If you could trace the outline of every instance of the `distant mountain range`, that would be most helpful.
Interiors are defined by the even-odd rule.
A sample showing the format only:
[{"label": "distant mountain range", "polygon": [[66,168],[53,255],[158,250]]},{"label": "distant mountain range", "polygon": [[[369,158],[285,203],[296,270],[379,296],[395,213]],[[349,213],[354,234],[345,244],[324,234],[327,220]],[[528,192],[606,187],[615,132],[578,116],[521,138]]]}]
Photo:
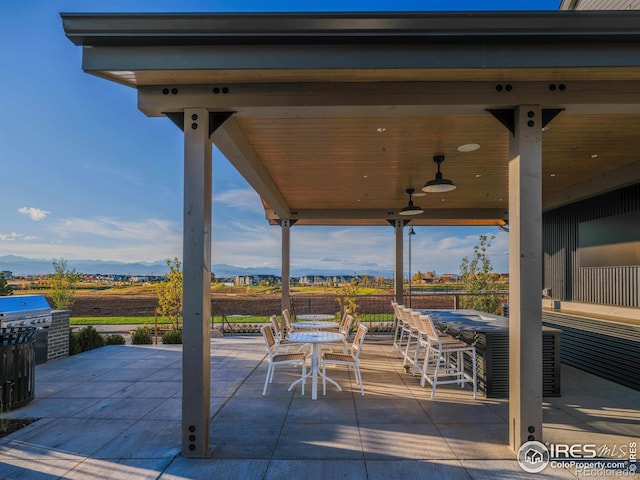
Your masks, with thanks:
[{"label": "distant mountain range", "polygon": [[[89,274],[101,274],[110,275],[114,274],[127,275],[163,275],[169,271],[165,261],[147,262],[134,262],[130,263],[87,259],[88,260],[67,260],[68,268],[73,269],[80,273]],[[10,271],[15,275],[36,275],[53,273],[52,259],[32,259],[24,257],[11,255],[0,256],[0,271]],[[237,275],[270,275],[281,276],[281,268],[267,267],[240,267],[224,264],[215,264],[211,267],[216,277],[233,277]],[[292,269],[291,276],[314,275],[354,275],[355,271],[343,271],[316,269]],[[393,271],[366,270],[356,272],[360,274],[393,277]]]},{"label": "distant mountain range", "polygon": [[[75,269],[78,273],[93,274],[138,274],[161,275],[167,272],[168,268],[165,261],[151,262],[141,262],[131,263],[97,260],[91,260],[67,260],[67,265],[69,269]],[[15,275],[29,275],[48,274],[53,273],[53,259],[33,259],[19,256],[9,255],[4,256],[0,256],[0,270],[6,270],[10,271]]]}]

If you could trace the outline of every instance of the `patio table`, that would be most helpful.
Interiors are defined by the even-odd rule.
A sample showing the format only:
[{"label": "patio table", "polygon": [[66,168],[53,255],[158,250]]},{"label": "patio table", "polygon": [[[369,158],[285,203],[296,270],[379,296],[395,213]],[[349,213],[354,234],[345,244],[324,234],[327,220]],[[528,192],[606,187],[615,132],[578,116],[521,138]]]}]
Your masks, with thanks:
[{"label": "patio table", "polygon": [[295,316],[296,320],[315,321],[324,321],[335,320],[335,315],[331,314],[300,314],[302,315],[297,315]]},{"label": "patio table", "polygon": [[[311,368],[307,375],[298,379],[291,384],[288,390],[291,391],[298,382],[304,382],[310,375],[312,378],[312,400],[317,400],[317,388],[318,374],[322,375],[319,364],[320,343],[334,343],[343,341],[345,335],[338,333],[315,330],[315,331],[295,332],[289,334],[287,338],[297,343],[307,343],[312,345],[312,353],[311,357],[312,361]],[[332,383],[341,391],[342,390],[339,384],[330,378],[325,376],[326,380]]]},{"label": "patio table", "polygon": [[292,324],[295,330],[319,330],[338,329],[340,325],[336,322],[324,321],[306,321],[304,322],[295,322]]}]

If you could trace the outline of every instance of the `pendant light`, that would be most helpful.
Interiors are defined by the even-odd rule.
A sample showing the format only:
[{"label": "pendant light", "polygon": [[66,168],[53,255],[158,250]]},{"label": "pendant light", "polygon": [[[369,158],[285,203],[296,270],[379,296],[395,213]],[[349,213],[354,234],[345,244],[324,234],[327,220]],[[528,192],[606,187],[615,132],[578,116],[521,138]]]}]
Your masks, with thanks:
[{"label": "pendant light", "polygon": [[433,156],[433,160],[437,165],[437,172],[434,180],[427,181],[422,189],[422,191],[429,193],[439,193],[448,192],[456,189],[456,185],[452,181],[448,179],[444,179],[440,170],[440,164],[444,161],[445,157],[443,153],[439,153]]},{"label": "pendant light", "polygon": [[412,215],[417,215],[425,212],[424,210],[418,206],[414,205],[412,200],[412,196],[415,190],[413,188],[409,188],[405,190],[409,197],[409,201],[408,205],[400,210],[399,215],[409,216]]}]

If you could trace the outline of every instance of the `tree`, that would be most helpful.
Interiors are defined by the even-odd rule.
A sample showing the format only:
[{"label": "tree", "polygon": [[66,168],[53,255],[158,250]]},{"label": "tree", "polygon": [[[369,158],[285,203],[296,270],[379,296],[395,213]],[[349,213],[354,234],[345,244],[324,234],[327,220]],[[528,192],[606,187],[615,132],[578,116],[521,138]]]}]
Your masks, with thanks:
[{"label": "tree", "polygon": [[358,285],[352,281],[351,283],[343,286],[340,290],[340,297],[338,297],[338,302],[339,300],[341,310],[347,309],[354,319],[354,325],[352,325],[352,329],[358,325],[360,316],[358,310],[359,306]]},{"label": "tree", "polygon": [[6,296],[13,295],[13,290],[6,280],[4,275],[1,271],[0,274],[0,296]]},{"label": "tree", "polygon": [[173,260],[167,260],[166,263],[169,268],[168,274],[166,275],[167,281],[160,283],[156,285],[156,292],[158,296],[159,311],[162,316],[171,319],[174,326],[177,330],[179,327],[179,320],[182,315],[183,301],[183,274],[181,270],[181,263],[175,256]]},{"label": "tree", "polygon": [[66,260],[62,258],[52,260],[54,273],[50,279],[50,294],[55,308],[61,310],[69,310],[73,304],[76,287],[80,280],[81,276],[73,269],[68,269]]},{"label": "tree", "polygon": [[497,314],[499,306],[498,289],[498,283],[496,279],[491,262],[488,256],[488,251],[491,246],[491,241],[495,239],[495,236],[479,235],[479,244],[474,247],[474,253],[472,258],[464,257],[460,266],[460,276],[459,280],[467,294],[461,297],[460,302],[460,306],[465,309],[472,309]]}]

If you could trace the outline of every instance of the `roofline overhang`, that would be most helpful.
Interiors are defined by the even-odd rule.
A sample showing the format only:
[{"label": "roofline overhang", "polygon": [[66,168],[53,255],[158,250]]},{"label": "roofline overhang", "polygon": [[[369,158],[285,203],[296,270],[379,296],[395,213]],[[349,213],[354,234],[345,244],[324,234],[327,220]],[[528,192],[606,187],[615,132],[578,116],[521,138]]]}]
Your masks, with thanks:
[{"label": "roofline overhang", "polygon": [[515,40],[520,38],[548,43],[575,40],[637,41],[640,36],[640,11],[537,11],[479,12],[384,12],[272,13],[61,13],[65,34],[75,45],[89,47],[119,46],[202,45],[267,43],[274,44],[334,44],[358,42],[363,43],[434,43],[454,41],[464,43]]}]

